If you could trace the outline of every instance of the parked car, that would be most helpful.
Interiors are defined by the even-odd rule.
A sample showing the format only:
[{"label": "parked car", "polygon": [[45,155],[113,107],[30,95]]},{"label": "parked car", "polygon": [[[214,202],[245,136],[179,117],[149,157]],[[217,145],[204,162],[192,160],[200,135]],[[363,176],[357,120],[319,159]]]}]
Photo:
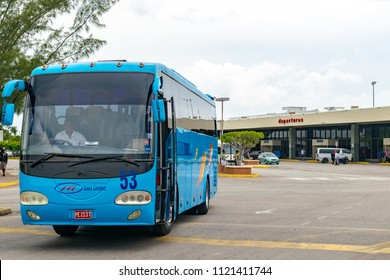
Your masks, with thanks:
[{"label": "parked car", "polygon": [[279,164],[279,158],[272,152],[263,152],[258,156],[259,164],[265,163],[266,164]]},{"label": "parked car", "polygon": [[14,150],[13,153],[14,157],[20,157],[20,151],[18,150]]},{"label": "parked car", "polygon": [[13,157],[14,157],[14,155],[12,151],[8,149],[6,149],[5,152],[8,156],[8,158]]},{"label": "parked car", "polygon": [[250,151],[249,154],[250,159],[258,159],[258,157],[261,153],[261,151],[255,150],[254,151]]},{"label": "parked car", "polygon": [[349,161],[353,161],[352,153],[347,149],[343,148],[329,147],[325,148],[317,148],[316,159],[316,160],[321,162],[322,163],[327,163],[331,160],[331,156],[332,152],[337,151],[339,155],[339,160],[340,162],[345,164],[349,162]]}]

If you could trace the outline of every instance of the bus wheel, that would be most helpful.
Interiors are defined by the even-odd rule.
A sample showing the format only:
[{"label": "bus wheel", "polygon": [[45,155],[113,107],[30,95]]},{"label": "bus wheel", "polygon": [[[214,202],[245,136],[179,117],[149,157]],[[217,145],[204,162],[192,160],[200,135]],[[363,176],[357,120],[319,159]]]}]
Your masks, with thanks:
[{"label": "bus wheel", "polygon": [[209,180],[207,180],[206,185],[206,192],[205,201],[201,204],[199,205],[197,211],[198,209],[198,214],[204,215],[208,213],[209,208],[210,194],[210,187]]},{"label": "bus wheel", "polygon": [[53,228],[54,230],[58,235],[66,237],[67,236],[73,236],[77,230],[78,228],[77,224],[76,226],[54,225],[53,225]]},{"label": "bus wheel", "polygon": [[173,226],[173,207],[174,203],[171,203],[169,211],[169,216],[168,220],[161,222],[153,226],[153,231],[156,235],[163,236],[169,234]]}]

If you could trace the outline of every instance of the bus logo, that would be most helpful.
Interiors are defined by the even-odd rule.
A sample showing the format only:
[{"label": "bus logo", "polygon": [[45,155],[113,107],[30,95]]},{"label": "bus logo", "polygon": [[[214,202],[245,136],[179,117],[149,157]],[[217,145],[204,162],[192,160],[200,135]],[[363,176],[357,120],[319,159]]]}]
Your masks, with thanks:
[{"label": "bus logo", "polygon": [[77,184],[73,184],[66,183],[58,185],[55,187],[56,191],[64,194],[72,194],[80,192],[83,188],[83,187]]}]

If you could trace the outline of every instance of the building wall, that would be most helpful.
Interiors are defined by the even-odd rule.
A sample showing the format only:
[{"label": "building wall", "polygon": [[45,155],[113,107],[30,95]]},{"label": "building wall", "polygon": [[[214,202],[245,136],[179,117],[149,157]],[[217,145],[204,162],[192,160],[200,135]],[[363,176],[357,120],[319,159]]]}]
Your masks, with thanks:
[{"label": "building wall", "polygon": [[285,115],[266,117],[268,116],[260,117],[241,117],[240,119],[228,120],[224,120],[224,130],[254,129],[255,128],[270,128],[316,126],[321,125],[351,124],[358,123],[367,123],[390,122],[390,106],[382,107],[360,109],[341,110],[328,112],[308,113]]},{"label": "building wall", "polygon": [[[301,149],[305,149],[308,157],[315,158],[314,152],[315,148],[312,144],[313,139],[336,139],[337,146],[351,149],[355,159],[365,160],[370,159],[376,159],[378,151],[387,148],[383,143],[383,139],[390,136],[390,106],[382,107],[358,109],[342,110],[326,112],[311,112],[295,114],[284,114],[268,116],[253,116],[224,120],[224,131],[253,130],[267,132],[269,139],[280,139],[283,141],[288,141],[288,148],[284,145],[284,157],[294,158],[297,157]],[[284,131],[288,131],[288,135],[278,136]]]}]

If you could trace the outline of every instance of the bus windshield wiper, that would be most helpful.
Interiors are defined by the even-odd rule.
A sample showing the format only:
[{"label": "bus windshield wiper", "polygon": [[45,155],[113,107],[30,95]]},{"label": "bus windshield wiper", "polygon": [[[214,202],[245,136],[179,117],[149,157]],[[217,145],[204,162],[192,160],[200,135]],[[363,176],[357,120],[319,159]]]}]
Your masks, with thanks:
[{"label": "bus windshield wiper", "polygon": [[82,164],[93,162],[102,161],[112,159],[116,159],[116,160],[132,164],[138,166],[136,167],[140,167],[140,164],[139,164],[133,160],[131,160],[127,159],[122,156],[106,156],[108,157],[103,157],[95,158],[87,160],[74,163],[68,166],[69,167],[70,167]]},{"label": "bus windshield wiper", "polygon": [[44,162],[54,157],[58,157],[75,158],[91,158],[91,156],[84,156],[71,154],[59,153],[48,153],[43,157],[32,163],[30,167],[33,168],[34,168],[43,162]]}]

